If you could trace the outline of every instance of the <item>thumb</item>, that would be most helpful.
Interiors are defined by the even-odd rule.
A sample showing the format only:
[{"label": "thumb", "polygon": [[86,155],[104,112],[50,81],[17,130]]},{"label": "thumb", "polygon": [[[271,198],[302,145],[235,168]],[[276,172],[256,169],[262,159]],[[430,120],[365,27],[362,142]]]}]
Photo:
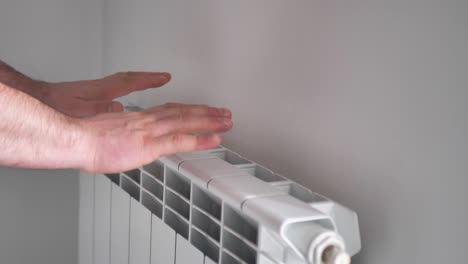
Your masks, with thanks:
[{"label": "thumb", "polygon": [[109,103],[108,102],[107,111],[108,112],[122,112],[124,109],[124,107],[122,103],[114,101],[113,101]]},{"label": "thumb", "polygon": [[122,103],[114,101],[110,101],[108,102],[100,102],[95,104],[94,109],[94,114],[108,113],[115,112],[122,112],[124,109]]}]

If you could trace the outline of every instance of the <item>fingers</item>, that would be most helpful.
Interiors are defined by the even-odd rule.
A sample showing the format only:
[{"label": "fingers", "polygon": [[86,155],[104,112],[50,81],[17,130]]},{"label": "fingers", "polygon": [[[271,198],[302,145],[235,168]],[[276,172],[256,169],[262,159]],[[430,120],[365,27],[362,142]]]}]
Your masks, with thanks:
[{"label": "fingers", "polygon": [[170,103],[164,105],[152,108],[145,110],[145,112],[157,114],[158,119],[162,119],[170,117],[178,116],[182,117],[191,116],[216,116],[221,117],[232,118],[232,114],[230,110],[225,108],[218,108],[212,107],[205,105],[194,105]]},{"label": "fingers", "polygon": [[[117,102],[103,102],[96,106],[96,111],[106,111],[106,113],[84,119],[84,126],[89,128],[89,135],[91,144],[97,158],[93,158],[93,170],[100,171],[117,171],[139,166],[153,161],[162,156],[180,152],[187,152],[213,148],[221,144],[221,137],[210,133],[218,133],[225,132],[232,128],[231,114],[229,110],[196,105],[181,105],[175,104],[163,107],[157,111],[149,111],[116,113],[107,111],[122,111],[122,105]],[[159,119],[161,111],[169,116]]]},{"label": "fingers", "polygon": [[153,124],[152,129],[153,136],[160,136],[165,134],[180,133],[199,133],[214,132],[216,133],[225,132],[231,129],[233,125],[231,118],[218,117],[200,116],[195,116],[191,116],[170,118],[160,120]]},{"label": "fingers", "polygon": [[181,152],[188,152],[198,150],[204,150],[213,148],[217,146],[221,143],[221,137],[218,135],[203,135],[197,136],[185,134],[176,133],[176,134],[167,135],[162,137],[156,138],[153,143],[151,147],[155,152],[152,156],[159,157],[176,153]]},{"label": "fingers", "polygon": [[88,99],[99,100],[111,100],[128,94],[132,92],[151,88],[160,87],[170,81],[171,77],[170,73],[158,72],[121,72],[103,78],[87,82],[88,87],[83,95]]},{"label": "fingers", "polygon": [[159,136],[171,133],[196,133],[213,132],[217,133],[221,132],[225,132],[232,128],[232,114],[230,110],[223,108],[216,108],[203,105],[167,104],[161,107],[150,109],[143,112],[146,115],[155,115],[149,125],[152,129],[153,136]]}]

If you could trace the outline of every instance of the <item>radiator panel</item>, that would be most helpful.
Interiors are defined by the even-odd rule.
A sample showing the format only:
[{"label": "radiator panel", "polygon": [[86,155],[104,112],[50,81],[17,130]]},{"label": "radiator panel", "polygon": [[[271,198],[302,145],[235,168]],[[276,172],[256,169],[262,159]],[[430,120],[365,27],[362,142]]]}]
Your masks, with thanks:
[{"label": "radiator panel", "polygon": [[324,245],[333,245],[353,256],[361,248],[356,214],[352,211],[223,147],[208,151],[178,154],[166,157],[137,169],[115,174],[93,175],[82,173],[80,189],[80,264],[91,263],[147,264],[164,263],[176,264],[191,263],[238,263],[253,264],[292,263],[319,264],[325,251]]},{"label": "radiator panel", "polygon": [[176,251],[175,264],[203,264],[204,262],[204,258],[203,253],[198,250],[193,246],[184,238],[179,235],[177,235],[176,244]]},{"label": "radiator panel", "polygon": [[152,220],[152,228],[151,251],[151,264],[170,263],[174,263],[176,247],[176,232],[163,222],[157,217],[153,215]]},{"label": "radiator panel", "polygon": [[140,203],[133,199],[131,199],[130,208],[130,237],[129,250],[129,264],[150,264],[151,238],[151,212],[147,209]]},{"label": "radiator panel", "polygon": [[128,264],[129,260],[129,250],[130,228],[130,204],[131,200],[130,196],[117,185],[112,182],[111,193],[111,223],[110,246],[110,253],[111,259],[110,263],[115,264]]},{"label": "radiator panel", "polygon": [[94,248],[93,252],[94,256],[94,263],[110,263],[110,235],[111,219],[110,215],[111,209],[111,182],[108,178],[101,175],[100,177],[95,177],[95,181],[94,196],[95,200],[94,205]]},{"label": "radiator panel", "polygon": [[94,184],[95,177],[93,174],[89,174],[82,172],[80,175],[80,187],[79,210],[79,235],[78,233],[79,240],[78,247],[78,264],[87,264],[94,262],[93,248],[94,232]]}]

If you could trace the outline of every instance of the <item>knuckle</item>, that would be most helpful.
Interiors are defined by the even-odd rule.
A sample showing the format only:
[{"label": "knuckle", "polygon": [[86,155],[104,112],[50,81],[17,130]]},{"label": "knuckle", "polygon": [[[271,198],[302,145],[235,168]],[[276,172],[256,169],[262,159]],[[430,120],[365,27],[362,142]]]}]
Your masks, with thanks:
[{"label": "knuckle", "polygon": [[122,126],[124,128],[128,130],[131,130],[133,128],[131,120],[124,120]]},{"label": "knuckle", "polygon": [[166,120],[161,120],[156,123],[157,122],[150,122],[146,125],[145,129],[152,131],[153,134],[154,132],[154,135],[158,135],[158,136],[166,134],[172,129],[170,123]]},{"label": "knuckle", "polygon": [[179,146],[183,144],[184,136],[181,134],[175,134],[171,136],[171,140],[172,144],[176,145],[174,146]]},{"label": "knuckle", "polygon": [[179,120],[177,121],[182,123],[185,122],[187,116],[186,111],[183,107],[179,106],[177,106],[173,109],[176,109],[176,119]]}]

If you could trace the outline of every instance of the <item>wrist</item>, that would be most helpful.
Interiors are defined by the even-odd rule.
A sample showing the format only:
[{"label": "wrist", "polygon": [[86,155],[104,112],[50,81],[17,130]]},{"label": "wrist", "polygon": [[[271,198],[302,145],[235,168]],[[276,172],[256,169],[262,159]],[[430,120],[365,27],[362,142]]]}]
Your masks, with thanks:
[{"label": "wrist", "polygon": [[0,152],[0,164],[15,167],[59,169],[70,168],[83,168],[88,163],[89,153],[88,149],[91,144],[87,143],[87,133],[80,124],[80,120],[69,117],[54,110],[35,99],[7,86],[0,83],[0,103],[8,106],[0,114],[0,141],[2,148]]},{"label": "wrist", "polygon": [[69,150],[64,150],[68,152],[70,162],[69,166],[70,168],[88,171],[92,170],[94,161],[95,149],[95,142],[94,137],[89,128],[87,128],[86,120],[67,116],[63,116],[65,117],[65,123],[67,127],[68,141],[71,146]]}]

